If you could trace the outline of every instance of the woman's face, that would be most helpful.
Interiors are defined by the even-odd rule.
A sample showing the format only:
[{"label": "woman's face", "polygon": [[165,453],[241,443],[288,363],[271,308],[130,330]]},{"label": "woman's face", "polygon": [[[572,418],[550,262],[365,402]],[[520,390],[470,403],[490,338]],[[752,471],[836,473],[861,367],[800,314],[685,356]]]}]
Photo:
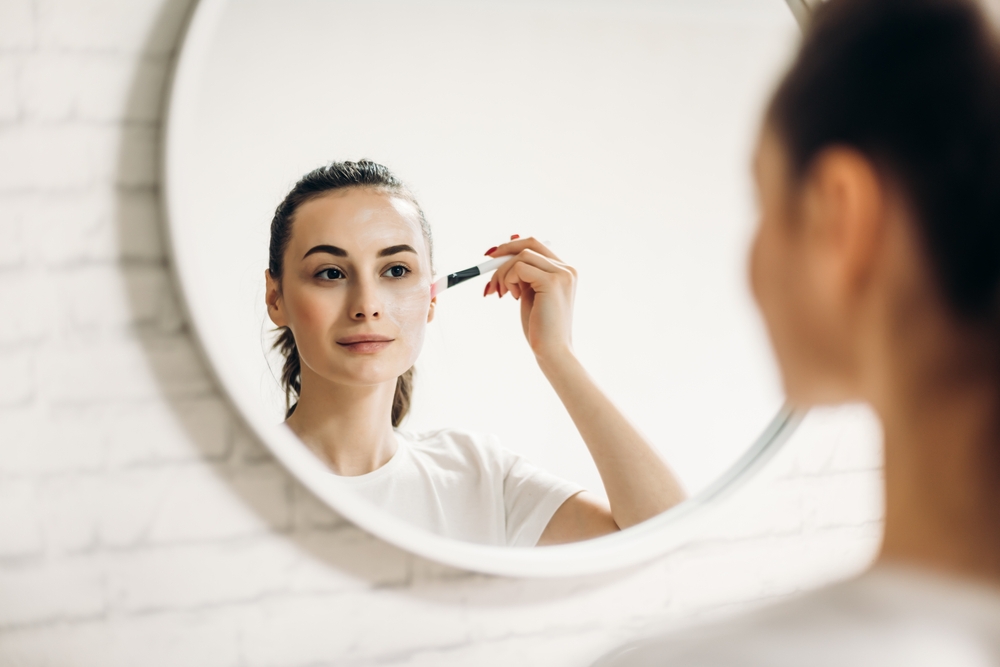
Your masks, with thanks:
[{"label": "woman's face", "polygon": [[364,387],[393,381],[414,364],[422,346],[426,325],[432,319],[434,304],[430,294],[432,277],[428,247],[421,230],[417,210],[408,200],[371,188],[349,188],[332,192],[302,204],[294,214],[290,241],[284,255],[283,275],[279,284],[266,271],[268,312],[275,326],[289,326],[294,336],[305,374],[309,371],[332,383]]},{"label": "woman's face", "polygon": [[850,392],[845,381],[849,375],[845,358],[845,318],[836,296],[835,272],[831,270],[829,245],[823,241],[824,202],[807,194],[808,184],[794,185],[783,144],[766,127],[761,134],[754,161],[754,174],[758,199],[759,219],[749,263],[752,290],[765,321],[780,368],[786,395],[791,402],[802,407],[847,399]]}]

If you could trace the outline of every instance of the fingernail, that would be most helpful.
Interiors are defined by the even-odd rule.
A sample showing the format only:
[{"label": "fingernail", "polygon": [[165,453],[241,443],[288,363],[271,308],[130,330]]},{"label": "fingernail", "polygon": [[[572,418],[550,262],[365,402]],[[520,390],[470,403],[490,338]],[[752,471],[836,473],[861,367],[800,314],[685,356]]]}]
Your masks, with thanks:
[{"label": "fingernail", "polygon": [[515,240],[520,238],[521,237],[517,234],[515,234],[510,237],[510,240]]},{"label": "fingernail", "polygon": [[488,292],[490,285],[489,281],[484,288],[484,293],[483,295],[484,297],[488,295]]},{"label": "fingernail", "polygon": [[486,251],[485,255],[490,255],[498,249],[498,247],[494,246],[495,247],[491,247],[488,251]]}]

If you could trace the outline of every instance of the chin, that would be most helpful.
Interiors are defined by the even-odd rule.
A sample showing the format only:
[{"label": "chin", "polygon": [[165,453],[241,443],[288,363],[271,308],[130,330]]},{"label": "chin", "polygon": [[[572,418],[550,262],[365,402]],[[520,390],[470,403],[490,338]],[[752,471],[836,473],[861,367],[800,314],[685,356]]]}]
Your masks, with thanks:
[{"label": "chin", "polygon": [[371,386],[393,381],[413,365],[403,365],[399,363],[387,363],[381,360],[371,359],[364,363],[355,363],[345,366],[338,367],[327,377],[336,383],[358,386]]}]

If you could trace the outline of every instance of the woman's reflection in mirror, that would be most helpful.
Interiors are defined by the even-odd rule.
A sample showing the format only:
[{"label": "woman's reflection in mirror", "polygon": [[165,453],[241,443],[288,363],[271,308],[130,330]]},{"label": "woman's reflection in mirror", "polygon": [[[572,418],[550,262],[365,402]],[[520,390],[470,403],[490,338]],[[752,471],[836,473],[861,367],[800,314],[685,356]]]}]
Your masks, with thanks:
[{"label": "woman's reflection in mirror", "polygon": [[796,60],[772,99],[758,144],[754,169],[761,214],[751,258],[752,287],[769,330],[789,400],[799,407],[860,401],[872,405],[882,420],[885,442],[885,517],[883,543],[875,566],[862,576],[729,624],[632,646],[599,665],[738,665],[800,666],[947,665],[951,667],[1000,665],[1000,38],[978,4],[969,0],[831,0],[816,12]]},{"label": "woman's reflection in mirror", "polygon": [[[281,378],[287,397],[286,424],[316,456],[357,493],[399,517],[446,537],[493,545],[532,546],[579,541],[621,530],[664,512],[684,499],[684,492],[665,461],[600,390],[573,354],[570,335],[576,272],[536,239],[515,237],[486,254],[512,257],[488,281],[484,294],[519,299],[524,333],[539,365],[572,417],[599,470],[609,502],[537,467],[501,445],[495,437],[448,428],[428,433],[408,433],[399,427],[408,410],[413,387],[413,368],[437,304],[431,292],[433,245],[429,224],[412,193],[384,166],[365,160],[333,163],[304,175],[277,208],[272,223],[265,298],[269,317],[279,330],[275,346],[285,358]],[[484,350],[483,367],[491,364],[489,352]]]}]

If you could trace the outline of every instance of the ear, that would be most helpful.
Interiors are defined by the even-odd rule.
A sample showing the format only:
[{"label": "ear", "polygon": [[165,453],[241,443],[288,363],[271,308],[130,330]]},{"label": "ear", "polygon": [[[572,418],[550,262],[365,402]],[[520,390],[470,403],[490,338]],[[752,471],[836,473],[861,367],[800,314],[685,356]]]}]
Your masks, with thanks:
[{"label": "ear", "polygon": [[874,166],[866,156],[851,148],[835,147],[823,151],[816,159],[812,168],[805,198],[804,218],[819,252],[819,267],[833,288],[844,296],[863,288],[875,267],[877,248],[884,231],[886,198],[882,182]]},{"label": "ear", "polygon": [[269,317],[274,325],[278,327],[282,327],[287,326],[287,319],[284,312],[279,281],[273,278],[269,270],[265,268],[265,280],[266,286],[265,301],[267,308]]},{"label": "ear", "polygon": [[429,309],[427,319],[427,323],[429,323],[433,320],[435,312],[436,302],[436,296],[431,299],[429,306]]}]

